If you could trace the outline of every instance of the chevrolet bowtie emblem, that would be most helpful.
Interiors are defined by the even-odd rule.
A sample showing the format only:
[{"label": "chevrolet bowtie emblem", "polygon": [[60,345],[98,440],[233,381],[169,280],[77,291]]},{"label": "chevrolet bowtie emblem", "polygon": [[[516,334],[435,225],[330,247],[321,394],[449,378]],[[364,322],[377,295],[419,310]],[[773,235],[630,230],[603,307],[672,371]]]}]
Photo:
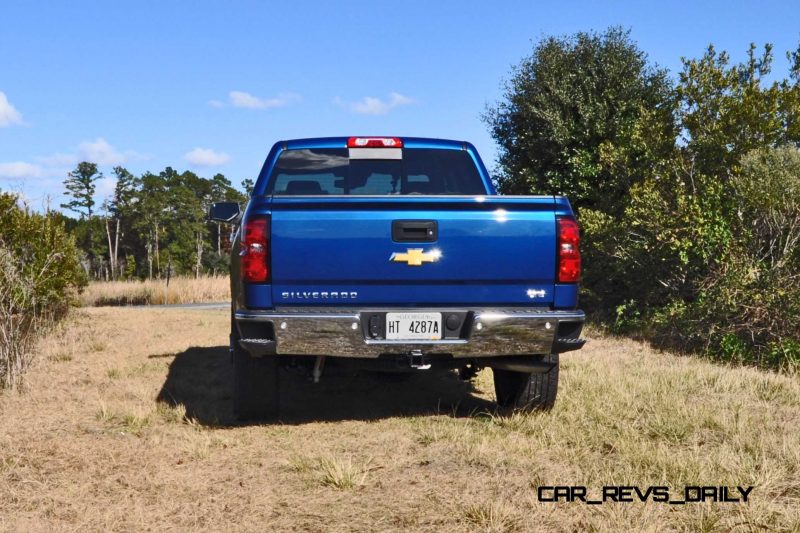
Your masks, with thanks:
[{"label": "chevrolet bowtie emblem", "polygon": [[424,263],[435,262],[439,260],[442,254],[439,250],[433,250],[429,252],[423,252],[423,249],[408,249],[406,253],[393,253],[390,257],[390,262],[405,262],[409,266],[420,266]]}]

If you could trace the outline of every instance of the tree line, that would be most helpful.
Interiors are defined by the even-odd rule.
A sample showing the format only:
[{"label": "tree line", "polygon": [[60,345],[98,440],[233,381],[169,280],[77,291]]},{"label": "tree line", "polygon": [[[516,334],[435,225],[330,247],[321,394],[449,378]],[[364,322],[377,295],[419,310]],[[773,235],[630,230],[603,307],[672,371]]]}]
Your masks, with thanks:
[{"label": "tree line", "polygon": [[[103,176],[94,162],[80,162],[64,181],[68,200],[60,207],[75,214],[77,218],[65,217],[66,227],[74,236],[81,251],[81,263],[89,278],[103,280],[161,278],[173,275],[193,275],[226,273],[229,267],[230,227],[205,220],[211,202],[225,200],[243,203],[249,190],[242,194],[223,174],[216,174],[211,179],[201,177],[190,171],[179,172],[169,166],[157,174],[148,171],[137,177],[120,165],[112,169],[116,183],[112,195],[97,206],[95,201],[96,183]],[[242,183],[245,189],[252,188],[252,181],[248,180]]]},{"label": "tree line", "polygon": [[774,52],[772,45],[751,45],[743,62],[734,64],[727,53],[709,46],[700,58],[683,58],[677,77],[651,62],[623,28],[611,28],[601,33],[583,32],[568,36],[543,38],[512,71],[502,98],[483,115],[500,149],[497,186],[505,194],[566,194],[574,204],[583,232],[584,272],[581,303],[612,330],[642,335],[658,344],[711,353],[726,359],[800,367],[800,69],[800,48],[785,53],[789,69],[784,78],[773,74]]}]

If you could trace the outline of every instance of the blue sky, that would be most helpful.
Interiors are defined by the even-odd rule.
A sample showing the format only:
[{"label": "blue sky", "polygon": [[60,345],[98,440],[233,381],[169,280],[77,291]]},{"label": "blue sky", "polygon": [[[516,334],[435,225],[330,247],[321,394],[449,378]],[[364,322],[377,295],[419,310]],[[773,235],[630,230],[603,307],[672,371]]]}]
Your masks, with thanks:
[{"label": "blue sky", "polygon": [[[277,140],[298,137],[357,134],[426,136],[473,141],[491,168],[497,151],[480,116],[487,105],[497,101],[512,66],[532,51],[532,43],[543,36],[622,25],[631,29],[633,38],[653,61],[676,74],[682,57],[699,57],[709,43],[729,51],[734,61],[743,59],[749,43],[775,43],[777,75],[784,76],[787,65],[782,53],[796,48],[800,37],[800,6],[797,2],[681,1],[652,3],[616,1],[556,2],[515,1],[497,2],[460,1],[216,2],[187,1],[43,2],[3,0],[0,17],[0,189],[20,192],[38,209],[50,197],[54,207],[62,201],[63,178],[79,159],[95,160],[107,176],[113,165],[122,164],[135,173],[171,166],[209,176],[221,171],[238,185],[242,179],[255,177],[270,146]],[[114,182],[107,178],[98,187],[98,197],[109,193]]]}]

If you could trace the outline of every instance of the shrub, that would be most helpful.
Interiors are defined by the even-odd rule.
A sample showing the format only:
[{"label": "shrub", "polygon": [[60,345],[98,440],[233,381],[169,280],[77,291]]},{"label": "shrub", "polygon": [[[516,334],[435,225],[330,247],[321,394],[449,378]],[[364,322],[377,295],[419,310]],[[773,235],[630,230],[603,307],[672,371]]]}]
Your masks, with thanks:
[{"label": "shrub", "polygon": [[612,320],[623,330],[637,329],[653,310],[676,301],[693,301],[698,295],[699,283],[715,264],[725,260],[731,235],[726,213],[726,200],[721,186],[713,180],[700,177],[689,179],[677,173],[670,176],[647,179],[631,188],[629,204],[618,219],[599,211],[581,210],[579,214],[584,234],[586,265],[584,282],[587,308],[591,311],[601,311],[606,319]]},{"label": "shrub", "polygon": [[767,270],[782,270],[795,275],[800,267],[800,202],[800,149],[794,146],[784,146],[779,148],[755,150],[749,153],[742,159],[742,172],[732,178],[732,184],[736,193],[738,209],[737,216],[742,236],[742,252]]},{"label": "shrub", "polygon": [[706,279],[703,294],[704,315],[713,315],[720,333],[719,340],[713,339],[723,353],[737,340],[746,346],[743,357],[764,364],[786,364],[793,366],[800,362],[800,233],[800,149],[794,146],[754,150],[742,158],[742,171],[730,178],[737,208],[733,220],[736,238],[731,248],[729,262]]},{"label": "shrub", "polygon": [[34,281],[32,305],[40,312],[63,312],[69,304],[73,289],[79,288],[85,285],[86,279],[79,261],[79,256],[74,239],[67,233],[59,216],[49,214],[41,215],[19,207],[16,196],[0,192],[0,242],[15,260],[22,278]]},{"label": "shrub", "polygon": [[0,193],[0,388],[15,388],[21,384],[23,375],[31,360],[31,347],[37,336],[46,326],[64,315],[77,289],[85,283],[74,241],[66,232],[62,224],[54,216],[35,214],[19,207],[15,196]]},{"label": "shrub", "polygon": [[32,302],[34,297],[32,280],[23,276],[18,268],[17,261],[5,247],[0,246],[0,388],[14,388],[20,384],[22,374],[30,362],[30,346],[34,338],[39,323]]},{"label": "shrub", "polygon": [[603,317],[618,330],[641,332],[660,345],[695,351],[704,351],[722,359],[771,366],[797,367],[800,363],[800,173],[800,150],[794,146],[758,150],[748,153],[741,161],[741,172],[731,175],[727,184],[697,175],[692,179],[646,180],[632,189],[630,204],[619,220],[597,212],[581,211],[587,246],[587,300],[606,310]]}]

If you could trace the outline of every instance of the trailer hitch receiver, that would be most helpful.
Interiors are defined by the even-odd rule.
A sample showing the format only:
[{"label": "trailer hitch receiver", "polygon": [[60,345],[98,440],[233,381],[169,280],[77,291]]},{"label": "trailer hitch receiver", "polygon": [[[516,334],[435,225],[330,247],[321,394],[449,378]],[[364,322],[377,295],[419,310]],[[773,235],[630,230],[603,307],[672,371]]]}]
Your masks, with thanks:
[{"label": "trailer hitch receiver", "polygon": [[421,350],[413,350],[408,354],[409,360],[409,364],[411,368],[419,370],[427,370],[431,368],[431,365],[427,357],[423,354]]}]

